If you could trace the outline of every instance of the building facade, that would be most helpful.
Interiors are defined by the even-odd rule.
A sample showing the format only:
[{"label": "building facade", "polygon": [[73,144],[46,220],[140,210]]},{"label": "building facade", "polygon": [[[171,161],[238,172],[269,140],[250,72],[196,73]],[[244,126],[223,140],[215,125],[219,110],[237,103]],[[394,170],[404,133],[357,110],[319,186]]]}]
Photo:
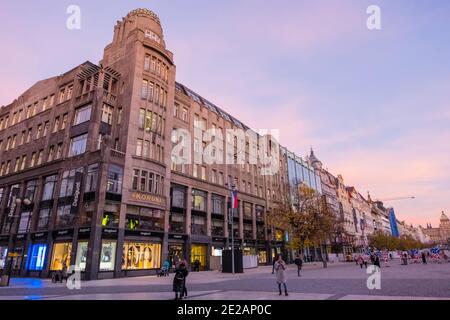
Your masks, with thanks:
[{"label": "building facade", "polygon": [[448,244],[450,241],[450,221],[447,215],[443,212],[442,213],[440,218],[440,222],[439,227],[432,227],[432,225],[428,224],[426,228],[422,228],[422,232],[426,235],[425,236],[429,237],[430,242],[437,244]]},{"label": "building facade", "polygon": [[[203,270],[217,266],[222,250],[230,246],[230,234],[234,235],[235,243],[245,254],[258,256],[260,265],[270,263],[275,255],[282,252],[286,238],[284,232],[267,225],[266,214],[282,203],[289,192],[288,180],[293,178],[287,164],[294,155],[284,148],[276,149],[272,139],[258,135],[256,140],[243,140],[226,130],[250,130],[244,124],[176,80],[174,56],[166,47],[160,19],[148,9],[136,9],[115,25],[113,39],[105,48],[102,61],[98,64],[86,62],[61,75],[36,83],[13,102],[0,110],[0,269],[10,268],[12,275],[45,277],[64,266],[74,266],[81,271],[83,279],[96,279],[154,274],[167,258],[174,263],[184,258],[190,262],[199,261]],[[250,160],[266,141],[270,151],[278,150],[279,169],[274,175],[263,174],[264,165]],[[200,157],[207,150],[216,157],[226,161],[209,164],[202,162],[176,162],[172,150],[178,144],[192,151],[193,158]],[[320,192],[320,179],[309,166],[305,165],[295,172],[295,176]],[[233,184],[239,191],[238,209],[231,212],[230,188]],[[212,142],[205,131],[211,128],[221,134]],[[8,252],[15,254],[10,260],[5,259]],[[233,165],[225,164],[227,159],[235,160]],[[242,144],[242,155],[238,149],[238,144]],[[183,131],[192,138],[185,139]]]}]

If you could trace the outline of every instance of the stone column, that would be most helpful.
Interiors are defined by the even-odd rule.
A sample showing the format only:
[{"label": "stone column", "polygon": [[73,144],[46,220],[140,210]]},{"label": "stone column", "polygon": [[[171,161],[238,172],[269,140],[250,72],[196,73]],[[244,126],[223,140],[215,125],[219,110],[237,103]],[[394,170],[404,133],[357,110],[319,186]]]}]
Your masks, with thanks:
[{"label": "stone column", "polygon": [[257,232],[256,215],[256,208],[255,204],[251,204],[252,212],[252,221],[253,235],[253,239],[256,240],[257,238]]}]

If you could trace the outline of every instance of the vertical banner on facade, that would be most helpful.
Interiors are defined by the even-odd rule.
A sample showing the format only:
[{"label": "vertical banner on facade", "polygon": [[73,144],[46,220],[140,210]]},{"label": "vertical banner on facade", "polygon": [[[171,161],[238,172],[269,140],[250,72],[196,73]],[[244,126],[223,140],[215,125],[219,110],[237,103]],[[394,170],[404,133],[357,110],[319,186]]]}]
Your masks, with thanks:
[{"label": "vertical banner on facade", "polygon": [[75,177],[73,191],[72,196],[73,198],[70,211],[71,215],[75,215],[78,214],[79,209],[82,182],[83,174],[82,172],[76,172]]},{"label": "vertical banner on facade", "polygon": [[16,203],[17,197],[19,193],[19,188],[17,187],[13,187],[10,194],[11,196],[11,198],[9,200],[9,210],[8,217],[10,218],[14,217],[14,215],[16,208]]}]

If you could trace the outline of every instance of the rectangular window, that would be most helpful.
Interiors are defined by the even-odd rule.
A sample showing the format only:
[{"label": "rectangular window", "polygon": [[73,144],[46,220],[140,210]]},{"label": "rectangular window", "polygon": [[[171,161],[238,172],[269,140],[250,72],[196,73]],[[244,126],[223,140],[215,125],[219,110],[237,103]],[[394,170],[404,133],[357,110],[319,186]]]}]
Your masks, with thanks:
[{"label": "rectangular window", "polygon": [[41,136],[45,137],[47,135],[49,128],[49,121],[48,121],[46,122],[45,122],[43,131],[43,135]]},{"label": "rectangular window", "polygon": [[23,155],[21,161],[21,163],[20,170],[24,170],[26,166],[26,164],[27,156],[25,155]]},{"label": "rectangular window", "polygon": [[47,161],[50,162],[54,160],[54,158],[55,154],[54,153],[55,151],[54,148],[55,150],[54,146],[50,146],[49,151],[48,157]]},{"label": "rectangular window", "polygon": [[59,103],[65,102],[64,101],[65,94],[65,90],[64,88],[60,90],[59,95]]},{"label": "rectangular window", "polygon": [[64,265],[68,268],[70,265],[71,252],[72,248],[72,243],[67,242],[69,243],[55,243],[53,246],[52,256],[51,260],[50,269],[52,271],[59,271],[63,269]]},{"label": "rectangular window", "polygon": [[86,181],[85,192],[97,191],[98,171],[98,164],[91,164],[93,165],[89,165],[87,172]]},{"label": "rectangular window", "polygon": [[31,211],[21,212],[19,224],[18,233],[25,233],[29,231],[30,230],[31,222]]},{"label": "rectangular window", "polygon": [[28,257],[27,268],[27,270],[34,271],[42,271],[44,266],[46,254],[47,254],[47,245],[45,244],[33,244],[30,249],[30,253]]},{"label": "rectangular window", "polygon": [[42,198],[41,200],[43,201],[53,199],[53,195],[55,186],[57,181],[57,175],[53,175],[45,178],[43,189]]},{"label": "rectangular window", "polygon": [[67,113],[63,115],[61,126],[61,130],[64,130],[66,127],[68,118],[68,114]]},{"label": "rectangular window", "polygon": [[42,208],[44,209],[40,209],[38,219],[37,230],[47,230],[48,228],[50,212],[50,208]]},{"label": "rectangular window", "polygon": [[78,242],[78,243],[75,266],[78,267],[81,272],[83,272],[86,270],[86,266],[88,251],[88,243],[87,241],[85,242]]},{"label": "rectangular window", "polygon": [[141,93],[141,98],[143,99],[147,99],[148,95],[148,82],[147,80],[143,80],[142,84]]},{"label": "rectangular window", "polygon": [[36,137],[36,139],[39,139],[41,136],[42,126],[40,123],[37,128]]},{"label": "rectangular window", "polygon": [[115,262],[116,250],[117,242],[115,241],[106,240],[102,240],[101,254],[100,259],[100,271],[113,271],[115,268]]},{"label": "rectangular window", "polygon": [[85,153],[86,149],[87,140],[88,134],[83,134],[85,135],[78,136],[71,139],[69,153],[69,157],[71,157],[79,155]]},{"label": "rectangular window", "polygon": [[91,116],[91,111],[92,107],[91,105],[87,105],[85,106],[84,106],[75,110],[74,125],[77,125],[85,122],[90,120]]},{"label": "rectangular window", "polygon": [[32,128],[31,128],[29,129],[28,130],[28,135],[27,133],[26,143],[29,143],[31,141],[32,135]]},{"label": "rectangular window", "polygon": [[113,109],[114,108],[106,104],[103,104],[102,106],[102,110],[101,121],[103,122],[111,125],[112,123]]},{"label": "rectangular window", "polygon": [[144,70],[148,71],[150,68],[150,59],[151,59],[149,55],[146,55],[144,59]]},{"label": "rectangular window", "polygon": [[123,259],[122,270],[144,270],[157,269],[161,268],[161,244],[145,243],[140,243],[130,242],[126,241],[123,246]]},{"label": "rectangular window", "polygon": [[140,156],[142,156],[143,144],[143,140],[141,139],[137,139],[136,148],[136,156],[142,157]]},{"label": "rectangular window", "polygon": [[53,127],[52,133],[54,133],[58,131],[59,127],[60,117],[56,117],[55,120]]},{"label": "rectangular window", "polygon": [[122,192],[123,170],[123,168],[119,166],[110,164],[108,170],[107,191],[108,192],[117,194],[121,194]]},{"label": "rectangular window", "polygon": [[140,129],[144,129],[146,116],[146,110],[141,108],[139,114],[138,125]]},{"label": "rectangular window", "polygon": [[59,143],[57,147],[57,150],[55,158],[56,160],[61,158],[62,156],[62,150],[63,144],[61,143]]}]

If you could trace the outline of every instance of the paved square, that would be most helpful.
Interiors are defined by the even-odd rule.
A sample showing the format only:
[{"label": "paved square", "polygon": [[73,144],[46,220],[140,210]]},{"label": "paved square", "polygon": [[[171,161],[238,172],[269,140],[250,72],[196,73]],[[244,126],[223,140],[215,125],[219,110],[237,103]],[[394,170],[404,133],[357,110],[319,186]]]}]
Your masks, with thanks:
[{"label": "paved square", "polygon": [[[365,269],[361,269],[353,263],[340,263],[330,264],[327,269],[322,268],[322,263],[305,265],[302,276],[298,278],[295,266],[289,265],[287,272],[288,280],[287,284],[289,293],[288,297],[278,295],[275,277],[271,272],[271,267],[261,267],[257,269],[246,270],[244,274],[236,275],[224,274],[217,272],[190,273],[188,277],[187,286],[189,293],[188,300],[360,300],[385,300],[450,299],[450,263],[424,265],[420,264],[400,265],[400,261],[395,260],[390,263],[390,267],[381,267],[381,290],[368,290],[367,285],[367,280],[370,275]],[[12,279],[10,287],[0,289],[0,300],[153,300],[173,300],[172,285],[173,273],[167,278],[150,277],[128,278],[82,282],[80,290],[68,290],[65,284],[53,284],[50,280],[32,279]]]}]

